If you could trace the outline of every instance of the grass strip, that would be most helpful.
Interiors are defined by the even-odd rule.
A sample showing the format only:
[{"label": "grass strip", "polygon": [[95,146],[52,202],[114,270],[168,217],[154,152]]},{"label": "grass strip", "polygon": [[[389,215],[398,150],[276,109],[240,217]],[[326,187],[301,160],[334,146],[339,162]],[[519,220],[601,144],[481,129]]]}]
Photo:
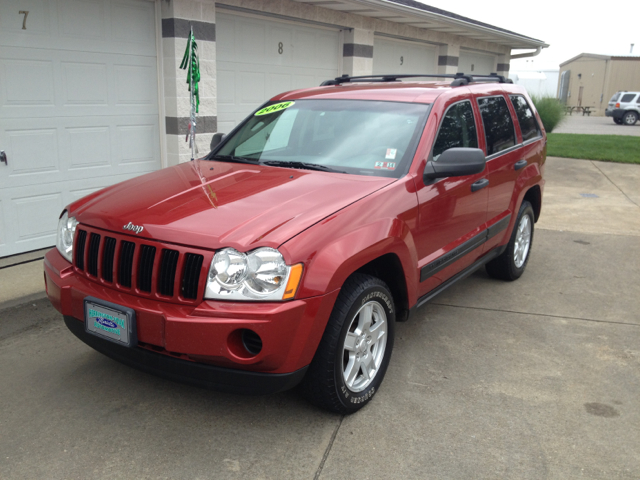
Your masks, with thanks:
[{"label": "grass strip", "polygon": [[632,136],[609,135],[572,134],[554,133],[548,134],[547,152],[548,156],[606,161],[624,163],[640,164],[640,137]]}]

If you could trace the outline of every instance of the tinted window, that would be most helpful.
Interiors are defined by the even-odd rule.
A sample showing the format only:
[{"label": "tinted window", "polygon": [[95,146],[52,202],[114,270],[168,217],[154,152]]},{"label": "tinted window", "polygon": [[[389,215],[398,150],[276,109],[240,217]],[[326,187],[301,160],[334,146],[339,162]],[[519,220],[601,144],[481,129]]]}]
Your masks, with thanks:
[{"label": "tinted window", "polygon": [[490,97],[477,99],[482,116],[485,131],[487,146],[487,155],[491,155],[514,146],[516,142],[514,128],[512,120],[505,98],[501,96],[499,97]]},{"label": "tinted window", "polygon": [[610,101],[611,102],[616,102],[618,99],[620,95],[620,93],[615,93],[612,97]]},{"label": "tinted window", "polygon": [[440,129],[434,147],[433,154],[434,160],[446,150],[452,148],[459,147],[478,148],[476,127],[471,103],[468,101],[464,101],[451,106],[447,111],[442,121]]},{"label": "tinted window", "polygon": [[635,94],[626,94],[624,95],[623,95],[620,101],[622,103],[630,102],[635,98]]},{"label": "tinted window", "polygon": [[535,138],[540,135],[540,132],[534,115],[525,98],[521,96],[510,96],[513,105],[519,122],[524,142],[530,139]]}]

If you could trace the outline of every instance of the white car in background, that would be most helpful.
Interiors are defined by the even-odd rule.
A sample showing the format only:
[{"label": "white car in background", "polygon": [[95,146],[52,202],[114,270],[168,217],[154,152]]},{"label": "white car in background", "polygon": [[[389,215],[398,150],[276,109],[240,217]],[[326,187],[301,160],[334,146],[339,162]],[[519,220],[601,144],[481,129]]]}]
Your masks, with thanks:
[{"label": "white car in background", "polygon": [[621,125],[634,125],[640,117],[640,92],[635,92],[619,91],[614,94],[608,104],[608,106],[605,111],[605,115],[608,117],[613,117],[614,123]]}]

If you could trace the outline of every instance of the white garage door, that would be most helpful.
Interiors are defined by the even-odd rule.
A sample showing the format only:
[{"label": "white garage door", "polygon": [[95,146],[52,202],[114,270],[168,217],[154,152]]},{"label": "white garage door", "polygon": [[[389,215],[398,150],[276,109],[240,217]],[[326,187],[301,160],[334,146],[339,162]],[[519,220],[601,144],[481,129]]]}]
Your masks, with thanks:
[{"label": "white garage door", "polygon": [[373,69],[373,74],[432,74],[437,73],[436,52],[436,48],[426,44],[381,38],[376,36],[374,40]]},{"label": "white garage door", "polygon": [[461,50],[459,60],[458,72],[462,72],[466,74],[489,74],[496,71],[496,59],[494,55],[487,54],[483,54],[475,52]]},{"label": "white garage door", "polygon": [[[142,0],[32,0],[23,2],[2,0],[0,7],[0,150],[6,151],[8,166],[0,162],[0,257],[54,245],[58,215],[65,205],[102,187],[161,167],[160,154],[156,55],[155,6],[153,2]],[[28,14],[18,14],[24,7]]]},{"label": "white garage door", "polygon": [[318,86],[323,81],[338,76],[341,59],[339,31],[256,18],[252,18],[226,14],[218,14],[216,20],[217,73],[218,87],[218,130],[225,133],[229,132],[254,109],[274,95],[294,89]]}]

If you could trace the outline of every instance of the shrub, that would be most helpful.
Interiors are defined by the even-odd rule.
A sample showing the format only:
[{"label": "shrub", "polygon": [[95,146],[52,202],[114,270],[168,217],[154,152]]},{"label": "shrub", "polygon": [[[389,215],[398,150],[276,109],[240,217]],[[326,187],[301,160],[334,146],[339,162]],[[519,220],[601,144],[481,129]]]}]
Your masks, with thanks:
[{"label": "shrub", "polygon": [[537,110],[547,133],[551,133],[565,118],[565,106],[557,99],[552,97],[532,95],[532,100]]}]

